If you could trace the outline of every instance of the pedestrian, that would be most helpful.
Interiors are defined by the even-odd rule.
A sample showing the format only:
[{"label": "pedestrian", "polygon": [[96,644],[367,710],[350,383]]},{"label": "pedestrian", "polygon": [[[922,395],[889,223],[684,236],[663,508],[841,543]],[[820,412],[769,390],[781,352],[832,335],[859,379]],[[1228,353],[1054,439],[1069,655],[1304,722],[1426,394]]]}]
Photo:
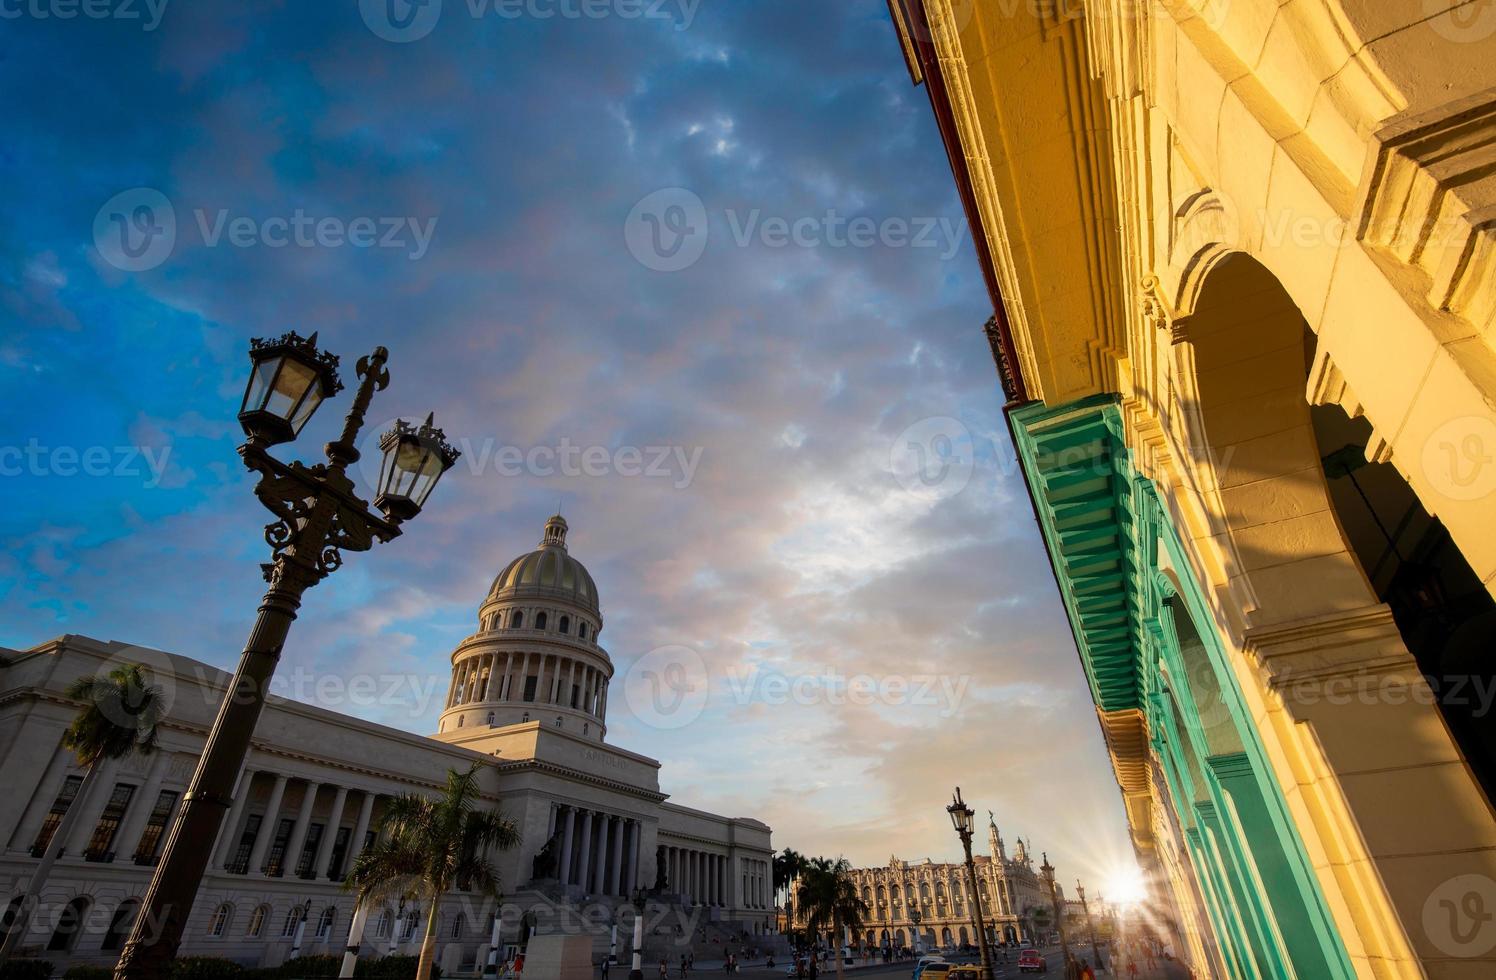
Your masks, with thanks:
[{"label": "pedestrian", "polygon": [[609,956],[605,955],[602,959],[600,973],[601,980],[608,980],[609,972]]},{"label": "pedestrian", "polygon": [[1129,977],[1138,977],[1138,969],[1136,959],[1129,959],[1128,967]]},{"label": "pedestrian", "polygon": [[666,959],[663,956],[660,962],[659,972],[660,980],[668,980],[668,968]]},{"label": "pedestrian", "polygon": [[689,965],[688,954],[682,952],[680,960],[680,974],[681,980],[685,980],[688,975]]}]

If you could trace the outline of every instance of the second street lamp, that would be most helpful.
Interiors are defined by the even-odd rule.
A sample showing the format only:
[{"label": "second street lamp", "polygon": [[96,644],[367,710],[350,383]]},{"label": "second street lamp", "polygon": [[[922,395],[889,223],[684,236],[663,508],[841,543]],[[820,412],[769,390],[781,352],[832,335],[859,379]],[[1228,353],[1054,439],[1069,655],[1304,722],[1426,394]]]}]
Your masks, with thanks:
[{"label": "second street lamp", "polygon": [[306,591],[341,566],[343,551],[363,551],[399,535],[401,522],[416,515],[439,478],[458,458],[430,417],[418,428],[401,422],[380,441],[386,456],[375,503],[383,517],[357,495],[345,470],[361,456],[355,444],[374,392],[388,386],[387,351],[380,346],[356,365],[360,383],[339,438],[325,446],[327,464],[284,463],[269,454],[267,448],[296,438],[320,403],[341,388],[337,375],[338,357],[318,350],[314,339],[288,333],[279,339],[251,341],[252,373],[245,390],[239,418],[248,439],[238,450],[247,468],[261,475],[254,493],[276,519],[264,528],[272,559],[260,567],[268,586],[236,671],[223,700],[116,969],[115,980],[160,980],[174,956],[228,808],[289,629]]},{"label": "second street lamp", "polygon": [[973,822],[974,814],[970,807],[965,804],[957,787],[951,804],[946,808],[955,829],[963,845],[971,897],[971,903],[975,920],[974,924],[981,957],[983,980],[992,980],[995,975],[992,967],[991,958],[972,851]]}]

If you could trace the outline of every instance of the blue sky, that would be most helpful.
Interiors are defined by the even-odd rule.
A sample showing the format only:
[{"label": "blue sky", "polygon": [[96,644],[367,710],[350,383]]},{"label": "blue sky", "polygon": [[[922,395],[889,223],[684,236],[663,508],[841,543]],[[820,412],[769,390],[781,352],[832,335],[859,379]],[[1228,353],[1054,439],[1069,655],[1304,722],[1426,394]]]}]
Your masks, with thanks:
[{"label": "blue sky", "polygon": [[[662,759],[664,788],[684,803],[768,820],[778,845],[870,863],[956,854],[943,805],[957,782],[976,807],[995,810],[1009,844],[1030,836],[1066,874],[1098,878],[1127,857],[1118,793],[999,411],[1002,398],[980,326],[991,311],[925,93],[911,85],[882,0],[671,0],[665,3],[443,0],[399,27],[380,2],[113,5],[107,17],[57,18],[44,2],[1,24],[0,83],[11,94],[0,161],[0,487],[0,643],[22,649],[67,631],[173,650],[225,667],[234,663],[259,595],[265,516],[234,453],[249,337],[312,330],[350,366],[376,344],[390,348],[392,385],[376,399],[370,425],[433,411],[466,454],[401,540],[358,556],[308,596],[283,663],[284,693],[423,733],[435,729],[451,648],[475,627],[476,607],[496,571],[531,546],[558,501],[572,525],[571,548],[597,578],[615,666],[609,741]],[[700,664],[708,687],[689,724],[662,724],[625,692],[660,655]],[[292,451],[309,457],[338,430],[348,392],[324,407]],[[401,678],[400,690],[354,705],[326,679]],[[841,697],[854,676],[873,697]]]}]

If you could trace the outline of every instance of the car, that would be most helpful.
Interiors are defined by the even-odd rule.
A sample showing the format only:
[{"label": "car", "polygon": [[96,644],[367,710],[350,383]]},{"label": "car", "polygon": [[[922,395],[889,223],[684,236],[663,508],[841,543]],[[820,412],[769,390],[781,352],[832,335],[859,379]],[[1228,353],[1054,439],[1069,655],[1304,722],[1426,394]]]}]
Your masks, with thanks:
[{"label": "car", "polygon": [[1043,956],[1034,948],[1021,949],[1018,955],[1018,972],[1034,972],[1047,973],[1047,963]]},{"label": "car", "polygon": [[947,974],[946,980],[981,980],[982,969],[979,964],[962,964],[953,967]]},{"label": "car", "polygon": [[926,956],[921,958],[917,963],[913,972],[912,980],[945,980],[952,967],[950,963],[939,957]]}]

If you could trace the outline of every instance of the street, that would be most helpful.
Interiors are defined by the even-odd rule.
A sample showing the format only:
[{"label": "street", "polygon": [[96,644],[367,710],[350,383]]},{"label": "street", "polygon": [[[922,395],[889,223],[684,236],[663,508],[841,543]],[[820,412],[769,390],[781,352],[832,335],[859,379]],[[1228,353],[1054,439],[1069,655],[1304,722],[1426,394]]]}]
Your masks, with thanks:
[{"label": "street", "polygon": [[[871,963],[864,966],[859,963],[845,970],[847,977],[877,977],[906,978],[912,976],[915,960],[900,960],[890,963]],[[1188,980],[1188,972],[1179,963],[1159,961],[1152,971],[1140,962],[1136,980]],[[774,968],[767,968],[763,962],[740,964],[737,975],[762,980],[784,980],[788,964],[776,959]],[[1000,952],[993,962],[994,977],[1004,980],[1034,974],[1020,974],[1017,967],[1017,951],[1006,951],[1006,955]],[[1047,976],[1063,979],[1062,954],[1059,946],[1042,949],[1048,968]],[[691,976],[706,979],[723,974],[722,963],[698,962]],[[950,957],[952,963],[976,963],[978,958],[972,955]],[[836,976],[833,965],[819,973],[821,980],[830,980]],[[1109,971],[1098,975],[1104,977],[1119,976]],[[676,972],[672,969],[670,980],[676,980]],[[1133,975],[1123,973],[1126,980],[1132,980]]]}]

